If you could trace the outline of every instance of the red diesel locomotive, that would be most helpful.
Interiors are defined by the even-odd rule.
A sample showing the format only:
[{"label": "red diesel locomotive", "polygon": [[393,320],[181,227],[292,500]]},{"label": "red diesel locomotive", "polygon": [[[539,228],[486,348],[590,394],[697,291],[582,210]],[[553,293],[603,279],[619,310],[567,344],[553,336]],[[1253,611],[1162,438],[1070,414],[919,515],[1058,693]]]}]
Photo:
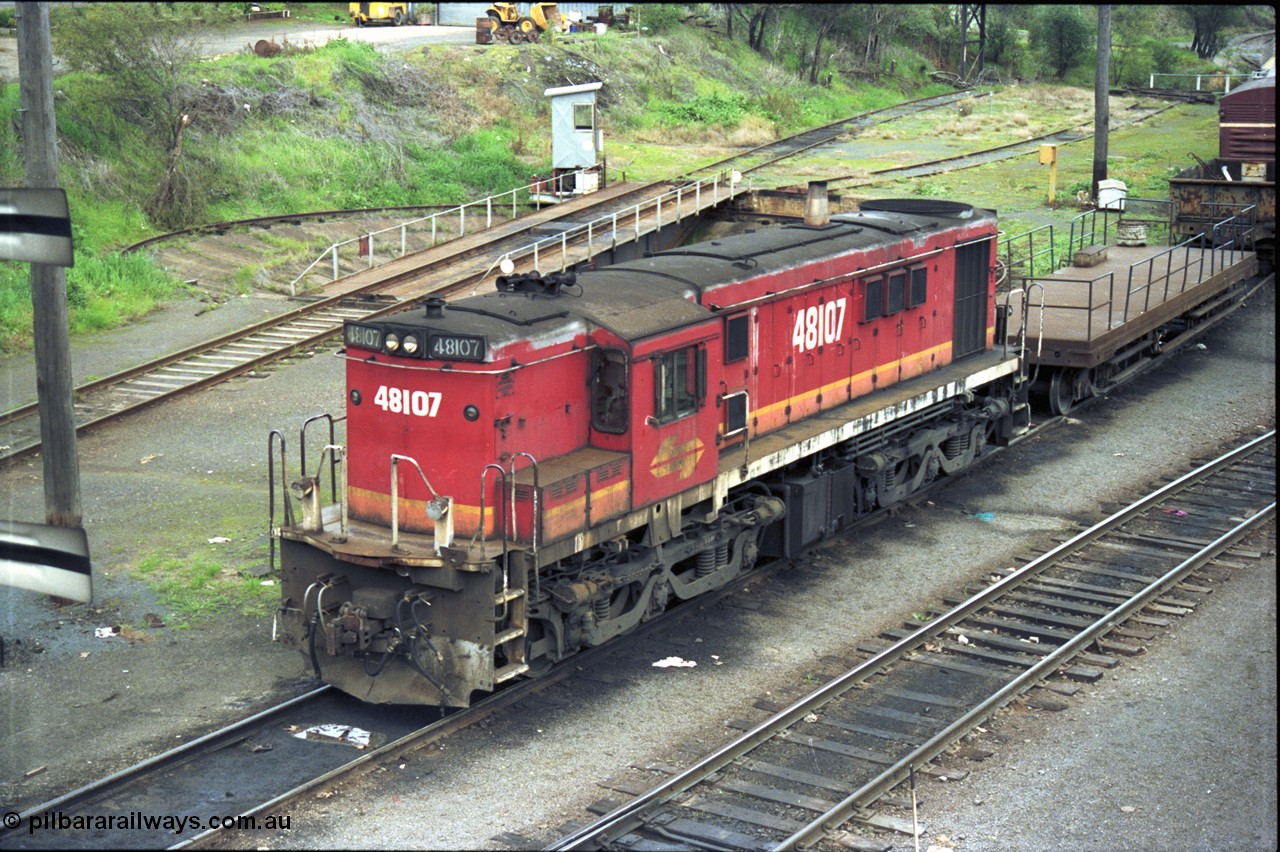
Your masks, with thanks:
[{"label": "red diesel locomotive", "polygon": [[346,323],[346,446],[329,446],[335,483],[304,475],[289,488],[302,505],[298,521],[287,493],[280,537],[283,596],[280,613],[285,641],[307,655],[321,679],[367,701],[467,706],[472,696],[626,632],[674,603],[724,585],[751,568],[760,554],[788,556],[974,460],[988,443],[1007,441],[1025,422],[1025,384],[1018,353],[993,346],[997,331],[995,213],[947,201],[884,201],[822,222],[766,228],[592,271],[500,277],[497,291],[446,303],[438,299],[380,320]]}]

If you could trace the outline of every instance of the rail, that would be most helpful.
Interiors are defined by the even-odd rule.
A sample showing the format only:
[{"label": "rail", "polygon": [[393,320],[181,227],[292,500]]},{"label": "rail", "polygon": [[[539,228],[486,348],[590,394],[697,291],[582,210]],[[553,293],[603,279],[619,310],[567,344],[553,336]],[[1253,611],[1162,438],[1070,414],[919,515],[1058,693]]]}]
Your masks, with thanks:
[{"label": "rail", "polygon": [[[560,272],[568,268],[568,247],[570,241],[586,240],[588,257],[594,256],[596,240],[608,242],[610,249],[616,249],[620,234],[626,234],[622,242],[638,241],[646,232],[641,228],[647,214],[652,214],[655,232],[671,222],[664,222],[664,203],[669,214],[674,206],[674,222],[730,199],[751,188],[750,182],[743,184],[738,173],[721,171],[709,178],[704,178],[641,202],[628,209],[610,214],[510,251],[499,257],[481,279],[486,279],[495,266],[506,272],[514,267],[515,259],[532,256],[534,268],[541,270],[541,254],[554,245],[560,250]],[[686,201],[693,207],[686,212]]]},{"label": "rail", "polygon": [[[410,229],[419,226],[425,231],[429,224],[431,248],[437,245],[443,219],[457,217],[457,233],[450,238],[466,236],[468,210],[472,210],[473,219],[478,215],[477,208],[483,208],[484,230],[492,227],[495,208],[500,200],[510,196],[511,218],[517,218],[521,194],[525,195],[524,206],[531,206],[537,211],[542,205],[542,191],[549,182],[545,179],[539,179],[523,186],[382,229],[370,231],[353,238],[331,244],[290,283],[290,296],[296,298],[298,284],[328,257],[331,263],[332,281],[340,278],[339,251],[353,245],[357,246],[357,257],[367,257],[367,269],[374,266],[375,238],[390,234],[397,234],[399,247],[395,257],[402,257],[408,253],[408,241]],[[557,180],[575,179],[583,170],[558,176]],[[505,210],[506,202],[502,201],[501,205]]]},{"label": "rail", "polygon": [[[1216,490],[1230,485],[1212,478],[1242,464],[1275,471],[1273,430],[1145,496],[973,594],[924,624],[883,634],[894,641],[886,647],[858,647],[873,655],[824,685],[776,712],[688,767],[545,848],[556,850],[609,847],[634,831],[627,848],[661,847],[736,848],[743,836],[725,823],[761,828],[751,835],[752,848],[813,849],[852,817],[939,755],[997,710],[1093,646],[1100,646],[1109,633],[1168,593],[1190,573],[1223,554],[1247,534],[1275,517],[1274,476],[1269,494],[1263,481],[1244,507],[1224,506],[1219,515],[1207,516],[1179,541],[1179,550],[1132,572],[1105,571],[1116,581],[1101,589],[1062,579],[1053,573],[1072,557],[1087,559],[1091,547],[1115,545],[1127,534],[1140,537],[1151,516],[1173,496],[1203,484]],[[957,695],[975,695],[931,717],[936,723],[913,725],[916,742],[872,749],[845,742],[828,743],[822,776],[798,777],[805,761],[816,759],[815,725],[847,726],[821,718],[850,718],[838,702],[843,696],[872,695],[887,681],[884,698],[934,703],[931,690],[904,694],[901,688],[916,689],[910,667],[931,668],[935,665],[952,670],[947,680]],[[1001,601],[1016,601],[1026,622],[1014,635],[1050,636],[1043,653],[1025,654],[1017,641],[983,631],[967,631],[987,646],[959,665],[942,655],[969,644],[963,625],[980,626],[983,613],[999,612]],[[795,786],[736,784],[731,766],[772,776],[847,794],[839,802],[797,794]],[[785,803],[816,817],[756,820],[747,808],[735,807],[721,792],[740,793],[759,801]],[[786,739],[806,756],[768,769],[747,762],[760,744]],[[711,826],[678,827],[679,817],[688,807],[725,818]],[[719,799],[727,808],[699,807]],[[853,759],[836,765],[837,753]],[[1055,590],[1042,595],[1036,584]],[[840,785],[824,783],[838,777]]]}]

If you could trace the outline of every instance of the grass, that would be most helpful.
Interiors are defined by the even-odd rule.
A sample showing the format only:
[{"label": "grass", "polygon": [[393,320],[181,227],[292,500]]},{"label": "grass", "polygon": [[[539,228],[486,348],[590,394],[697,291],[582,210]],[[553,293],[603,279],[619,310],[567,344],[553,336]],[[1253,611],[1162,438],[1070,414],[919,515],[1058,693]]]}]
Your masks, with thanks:
[{"label": "grass", "polygon": [[[134,577],[146,583],[156,594],[161,604],[169,611],[166,620],[169,626],[180,628],[190,627],[207,618],[232,612],[248,616],[261,616],[269,613],[277,601],[280,590],[276,584],[264,585],[264,579],[243,573],[227,565],[224,556],[214,549],[227,546],[210,544],[207,551],[181,557],[154,552],[142,557],[130,573]],[[265,561],[265,544],[256,548]]]}]

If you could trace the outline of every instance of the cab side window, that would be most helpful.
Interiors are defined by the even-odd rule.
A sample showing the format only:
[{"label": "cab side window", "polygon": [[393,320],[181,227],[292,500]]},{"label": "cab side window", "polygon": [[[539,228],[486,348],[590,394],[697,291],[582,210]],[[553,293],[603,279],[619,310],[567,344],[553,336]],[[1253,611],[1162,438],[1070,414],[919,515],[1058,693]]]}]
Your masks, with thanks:
[{"label": "cab side window", "polygon": [[697,410],[705,389],[705,351],[695,345],[654,357],[654,385],[655,391],[654,416],[661,423],[671,422],[693,413]]},{"label": "cab side window", "polygon": [[592,395],[592,426],[600,432],[621,434],[627,431],[629,415],[626,354],[620,350],[603,349],[595,351],[593,370]]}]

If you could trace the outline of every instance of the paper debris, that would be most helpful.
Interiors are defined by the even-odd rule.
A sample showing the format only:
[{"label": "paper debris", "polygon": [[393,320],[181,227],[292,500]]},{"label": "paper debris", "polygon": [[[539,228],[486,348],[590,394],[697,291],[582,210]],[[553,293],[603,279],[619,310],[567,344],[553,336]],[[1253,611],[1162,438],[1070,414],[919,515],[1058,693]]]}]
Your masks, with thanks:
[{"label": "paper debris", "polygon": [[697,665],[695,661],[688,661],[676,656],[671,656],[655,662],[653,662],[653,667],[667,668],[672,667],[694,667]]},{"label": "paper debris", "polygon": [[94,632],[95,638],[110,638],[119,635],[120,631],[119,626],[113,626],[111,627],[102,627],[96,628]]},{"label": "paper debris", "polygon": [[352,745],[362,748],[369,745],[370,732],[351,726],[335,724],[323,724],[312,726],[294,734],[294,737],[307,740],[328,741]]}]

